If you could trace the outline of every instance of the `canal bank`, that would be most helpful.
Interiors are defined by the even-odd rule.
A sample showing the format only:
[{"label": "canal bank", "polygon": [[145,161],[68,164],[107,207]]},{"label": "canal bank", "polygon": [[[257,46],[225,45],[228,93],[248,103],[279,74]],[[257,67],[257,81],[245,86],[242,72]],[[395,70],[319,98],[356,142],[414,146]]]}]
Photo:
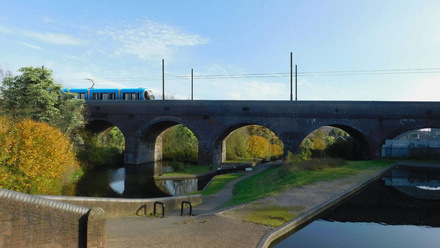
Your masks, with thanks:
[{"label": "canal bank", "polygon": [[368,170],[359,174],[342,179],[325,182],[320,182],[287,190],[275,196],[265,198],[256,202],[245,204],[225,210],[217,210],[222,205],[217,203],[232,196],[232,189],[234,184],[244,177],[238,179],[230,184],[222,191],[211,197],[210,207],[207,207],[207,200],[199,207],[195,207],[193,211],[196,216],[180,216],[180,212],[174,212],[167,214],[165,218],[133,217],[114,218],[107,221],[107,247],[231,247],[266,247],[274,239],[283,235],[280,231],[286,233],[286,225],[290,225],[291,222],[278,229],[243,221],[241,213],[252,210],[256,204],[271,204],[283,206],[290,206],[301,210],[297,211],[298,218],[292,221],[297,221],[299,217],[308,215],[324,204],[363,184],[382,173],[382,170]]}]

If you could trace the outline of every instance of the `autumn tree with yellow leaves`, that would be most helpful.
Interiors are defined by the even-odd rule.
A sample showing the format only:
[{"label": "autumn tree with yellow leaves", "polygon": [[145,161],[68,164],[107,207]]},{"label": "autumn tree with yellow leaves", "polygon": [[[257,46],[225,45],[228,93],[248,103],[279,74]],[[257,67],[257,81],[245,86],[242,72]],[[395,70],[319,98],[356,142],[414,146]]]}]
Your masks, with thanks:
[{"label": "autumn tree with yellow leaves", "polygon": [[31,194],[61,194],[63,187],[70,183],[80,169],[67,136],[57,129],[46,123],[33,121],[28,119],[16,122],[9,118],[4,116],[0,116],[0,187]]}]

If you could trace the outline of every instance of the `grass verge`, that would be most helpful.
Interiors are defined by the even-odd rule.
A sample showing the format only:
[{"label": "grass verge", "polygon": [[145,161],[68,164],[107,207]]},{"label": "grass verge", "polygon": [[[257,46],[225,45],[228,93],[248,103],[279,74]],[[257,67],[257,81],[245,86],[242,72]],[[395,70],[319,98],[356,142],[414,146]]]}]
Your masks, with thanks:
[{"label": "grass verge", "polygon": [[278,227],[291,220],[295,218],[297,215],[296,213],[304,210],[304,206],[296,206],[292,207],[273,205],[268,205],[260,202],[258,203],[251,203],[244,208],[240,208],[233,211],[233,215],[237,218],[246,221],[260,224],[274,227]]},{"label": "grass verge", "polygon": [[191,193],[192,194],[196,194],[209,195],[214,194],[218,192],[225,187],[225,185],[237,178],[238,178],[244,175],[243,173],[235,173],[231,174],[224,174],[216,176],[211,182],[209,186],[208,186],[206,190],[199,191]]},{"label": "grass verge", "polygon": [[162,176],[166,175],[167,176],[172,176],[191,175],[197,175],[206,173],[217,170],[217,166],[213,166],[212,169],[210,165],[195,165],[193,166],[186,166],[184,167],[180,170],[176,172],[165,173],[160,176]]},{"label": "grass verge", "polygon": [[350,161],[345,165],[337,167],[326,168],[314,171],[312,170],[299,170],[287,173],[284,165],[268,169],[263,172],[241,181],[236,184],[233,192],[234,196],[226,206],[232,206],[257,200],[264,197],[272,195],[290,188],[308,184],[320,181],[329,181],[357,174],[363,171],[384,169],[395,163],[395,161],[389,160],[372,160],[370,161]]}]

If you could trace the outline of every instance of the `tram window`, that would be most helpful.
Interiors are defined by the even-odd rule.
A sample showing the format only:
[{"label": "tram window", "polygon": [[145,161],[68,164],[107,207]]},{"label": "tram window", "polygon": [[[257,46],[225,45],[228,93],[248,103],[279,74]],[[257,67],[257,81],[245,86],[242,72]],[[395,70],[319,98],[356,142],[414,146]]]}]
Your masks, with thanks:
[{"label": "tram window", "polygon": [[136,93],[131,93],[131,100],[136,100]]},{"label": "tram window", "polygon": [[116,98],[116,94],[114,93],[110,93],[109,96],[109,100],[115,100]]},{"label": "tram window", "polygon": [[101,100],[108,100],[108,93],[102,93],[101,96]]},{"label": "tram window", "polygon": [[78,99],[85,99],[85,93],[78,93],[76,97]]},{"label": "tram window", "polygon": [[93,93],[92,96],[92,100],[99,100],[99,94],[97,93]]},{"label": "tram window", "polygon": [[137,93],[137,98],[135,99],[140,100],[141,100],[141,93]]},{"label": "tram window", "polygon": [[131,100],[131,94],[129,93],[124,93],[123,96],[124,100]]}]

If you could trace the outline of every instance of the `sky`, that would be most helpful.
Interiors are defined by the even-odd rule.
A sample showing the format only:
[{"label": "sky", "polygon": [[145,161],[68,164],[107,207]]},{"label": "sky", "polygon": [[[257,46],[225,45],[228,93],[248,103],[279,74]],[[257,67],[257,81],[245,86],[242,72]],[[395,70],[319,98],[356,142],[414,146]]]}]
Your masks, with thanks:
[{"label": "sky", "polygon": [[297,93],[293,82],[292,99],[305,100],[439,101],[440,95],[440,0],[373,0],[363,1],[341,0],[282,0],[272,1],[240,0],[206,1],[202,0],[170,1],[163,0],[99,1],[0,0],[0,67],[17,75],[19,68],[28,66],[48,68],[52,70],[55,81],[68,88],[89,88],[93,79],[96,88],[110,88],[145,87],[151,89],[158,99],[162,99],[162,59],[164,63],[165,90],[167,98],[191,99],[191,69],[193,69],[193,96],[195,100],[290,100],[291,94],[290,73],[291,69],[290,54],[293,54],[293,69],[297,65]]}]

